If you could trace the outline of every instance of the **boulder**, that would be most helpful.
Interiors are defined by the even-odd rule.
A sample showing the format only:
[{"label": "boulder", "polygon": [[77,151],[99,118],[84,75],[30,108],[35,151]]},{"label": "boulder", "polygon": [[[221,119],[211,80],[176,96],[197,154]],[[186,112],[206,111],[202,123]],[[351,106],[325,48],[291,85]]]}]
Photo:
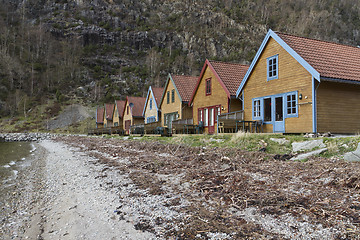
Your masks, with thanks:
[{"label": "boulder", "polygon": [[290,141],[284,138],[270,138],[270,140],[276,142],[281,145],[289,144],[290,142]]},{"label": "boulder", "polygon": [[296,142],[292,143],[293,152],[296,152],[306,150],[311,150],[316,147],[324,148],[327,146],[323,143],[323,139],[318,139],[320,140],[315,140],[300,142]]},{"label": "boulder", "polygon": [[297,156],[291,158],[290,160],[303,160],[315,155],[317,155],[328,150],[327,148],[324,148],[320,149],[313,151],[297,155]]},{"label": "boulder", "polygon": [[360,160],[360,143],[359,143],[357,148],[356,150],[351,152],[345,153],[344,158],[344,160],[351,162],[359,162]]}]

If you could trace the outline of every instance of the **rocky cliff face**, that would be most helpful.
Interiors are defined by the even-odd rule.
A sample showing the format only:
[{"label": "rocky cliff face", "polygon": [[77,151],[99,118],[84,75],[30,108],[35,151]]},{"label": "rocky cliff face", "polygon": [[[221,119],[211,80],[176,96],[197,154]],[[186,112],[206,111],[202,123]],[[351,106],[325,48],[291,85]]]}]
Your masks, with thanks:
[{"label": "rocky cliff face", "polygon": [[[31,88],[65,91],[80,86],[84,87],[81,96],[92,101],[109,100],[116,96],[123,99],[126,95],[144,95],[149,84],[160,86],[165,82],[167,73],[195,75],[199,73],[206,58],[244,63],[249,63],[255,54],[264,36],[269,28],[299,35],[351,44],[360,44],[360,7],[357,0],[313,1],[306,2],[293,0],[268,1],[260,0],[207,0],[203,1],[189,0],[178,1],[174,0],[96,0],[92,1],[76,0],[3,0],[3,17],[7,23],[22,31],[20,35],[30,35],[26,28],[34,29],[42,34],[34,33],[34,44],[28,47],[16,46],[21,49],[28,49],[33,57],[21,60],[19,64],[33,61],[23,69],[26,79],[32,79]],[[13,76],[15,83],[20,81],[18,75],[6,73],[6,77]],[[54,49],[50,60],[45,60],[50,54],[43,49]],[[41,35],[53,39],[45,43]],[[8,55],[15,55],[19,52],[14,50],[14,54]],[[38,52],[31,50],[39,48]],[[30,91],[29,96],[35,91]]]}]

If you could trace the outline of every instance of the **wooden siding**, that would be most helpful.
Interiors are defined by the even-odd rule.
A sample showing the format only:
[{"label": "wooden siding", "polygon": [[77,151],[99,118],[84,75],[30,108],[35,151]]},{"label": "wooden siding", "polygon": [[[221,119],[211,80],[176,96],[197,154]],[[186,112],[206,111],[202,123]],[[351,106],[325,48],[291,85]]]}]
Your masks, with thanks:
[{"label": "wooden siding", "polygon": [[[195,93],[193,100],[193,114],[194,124],[198,124],[198,108],[204,108],[219,105],[224,108],[220,113],[228,113],[228,97],[224,89],[215,75],[211,69],[207,66],[201,79],[198,87]],[[211,95],[206,95],[206,79],[208,79],[211,78]],[[215,134],[216,132],[217,125],[215,122]],[[205,132],[208,133],[207,128],[205,128]]]},{"label": "wooden siding", "polygon": [[118,124],[118,128],[119,126],[121,130],[122,129],[123,123],[123,122],[118,113],[117,104],[115,104],[113,115],[113,125],[114,127],[116,122]]},{"label": "wooden siding", "polygon": [[193,117],[193,108],[188,106],[187,104],[182,104],[182,117],[179,119],[192,119]]},{"label": "wooden siding", "polygon": [[127,114],[127,109],[129,105],[128,101],[126,101],[124,110],[123,119],[123,128],[125,131],[125,122],[129,120],[131,121],[131,124],[129,125],[133,125],[133,118],[131,113],[131,109],[129,109],[129,114]]},{"label": "wooden siding", "polygon": [[[165,94],[160,108],[161,110],[161,125],[164,126],[165,126],[165,122],[164,124],[165,119],[164,115],[169,113],[178,112],[180,120],[182,117],[182,104],[176,90],[175,91],[175,86],[174,86],[172,81],[170,79],[169,82],[165,90]],[[173,89],[175,92],[175,100],[173,104],[171,101],[171,93]],[[170,93],[170,101],[168,105],[167,101],[167,94],[168,90]]]},{"label": "wooden siding", "polygon": [[[155,117],[156,120],[154,121],[158,121],[158,112],[156,108],[156,107],[155,103],[156,104],[155,100],[152,96],[152,94],[149,95],[152,97],[149,97],[147,102],[145,103],[146,105],[144,120],[146,124],[147,122],[147,118],[150,117]],[[150,100],[152,100],[152,109],[150,109]]]},{"label": "wooden siding", "polygon": [[[251,74],[244,88],[244,102],[245,120],[252,120],[252,98],[261,97],[295,91],[296,91],[303,96],[302,100],[298,100],[298,117],[290,118],[285,118],[285,132],[290,133],[312,132],[312,78],[310,73],[304,68],[274,40],[270,38]],[[267,58],[278,54],[278,79],[267,81]],[[264,132],[273,132],[273,128],[271,124],[267,124],[264,128]]]},{"label": "wooden siding", "polygon": [[107,120],[106,117],[106,112],[105,110],[104,119],[104,126],[108,127],[112,127],[113,125],[113,121]]},{"label": "wooden siding", "polygon": [[133,118],[132,121],[132,125],[141,125],[142,124],[143,126],[144,122],[144,118]]},{"label": "wooden siding", "polygon": [[321,82],[317,90],[317,120],[318,132],[347,133],[360,133],[360,85],[321,81]]},{"label": "wooden siding", "polygon": [[231,99],[230,102],[230,106],[229,111],[232,112],[241,111],[242,109],[242,101],[241,101],[238,99]]}]

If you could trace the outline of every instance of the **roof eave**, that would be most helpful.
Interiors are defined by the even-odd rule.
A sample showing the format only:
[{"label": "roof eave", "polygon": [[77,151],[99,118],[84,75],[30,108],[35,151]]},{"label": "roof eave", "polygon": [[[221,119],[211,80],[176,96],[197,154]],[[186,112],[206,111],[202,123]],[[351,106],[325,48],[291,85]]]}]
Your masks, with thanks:
[{"label": "roof eave", "polygon": [[353,84],[360,85],[360,81],[353,80],[343,79],[338,78],[324,77],[321,76],[320,79],[323,81],[337,82],[342,83]]},{"label": "roof eave", "polygon": [[308,63],[296,52],[278,36],[275,32],[270,29],[269,30],[264,39],[253,60],[250,65],[250,66],[245,75],[236,93],[236,95],[238,98],[245,85],[247,80],[256,64],[266,45],[270,38],[271,37],[279,44],[293,57],[317,80],[320,81],[320,73],[318,72]]}]

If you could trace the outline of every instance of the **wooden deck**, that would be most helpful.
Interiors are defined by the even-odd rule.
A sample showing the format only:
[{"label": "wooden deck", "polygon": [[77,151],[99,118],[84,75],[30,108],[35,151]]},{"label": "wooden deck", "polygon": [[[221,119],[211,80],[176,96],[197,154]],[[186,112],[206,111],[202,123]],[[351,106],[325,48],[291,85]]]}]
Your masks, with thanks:
[{"label": "wooden deck", "polygon": [[110,134],[108,135],[115,134],[124,135],[124,130],[122,128],[118,127],[109,127],[107,128],[101,128],[89,129],[88,131],[88,135],[97,135]]},{"label": "wooden deck", "polygon": [[219,115],[218,118],[218,127],[219,133],[232,133],[236,132],[236,122],[239,121],[243,121],[244,119],[244,112],[242,111],[237,111],[235,112],[227,113]]}]

